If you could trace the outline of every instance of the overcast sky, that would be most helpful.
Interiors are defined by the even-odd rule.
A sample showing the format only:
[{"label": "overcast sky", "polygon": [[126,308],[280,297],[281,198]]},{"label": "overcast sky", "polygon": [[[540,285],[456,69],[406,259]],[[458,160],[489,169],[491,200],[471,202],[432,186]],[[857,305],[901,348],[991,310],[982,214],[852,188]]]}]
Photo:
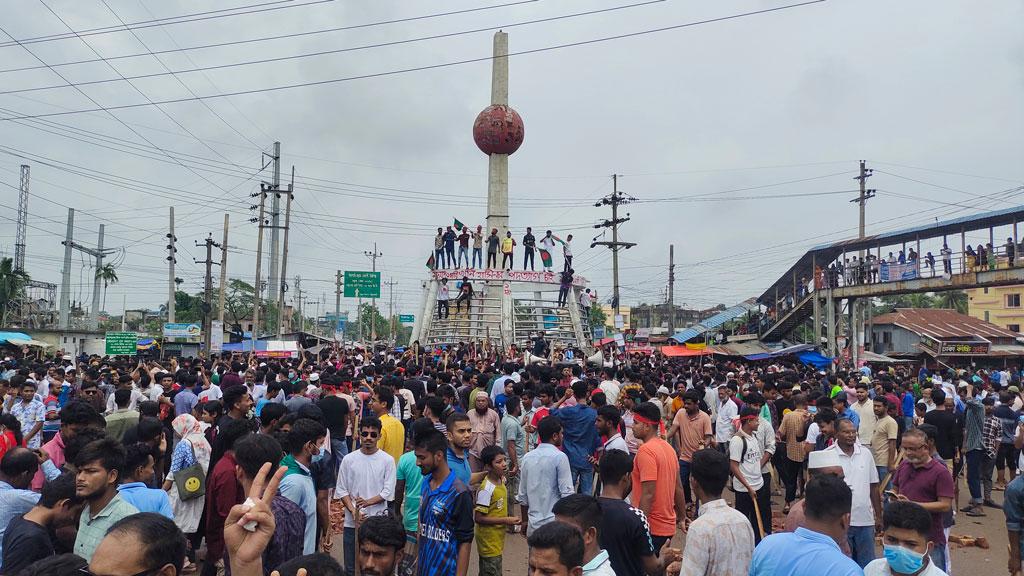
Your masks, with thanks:
[{"label": "overcast sky", "polygon": [[[225,211],[231,212],[229,275],[253,282],[257,231],[248,208],[260,181],[261,152],[282,141],[283,179],[295,166],[296,184],[288,278],[299,275],[309,296],[333,309],[334,272],[371,268],[363,253],[377,245],[384,279],[395,278],[398,312],[415,313],[436,225],[484,223],[488,161],[472,142],[471,122],[490,101],[489,61],[220,98],[14,120],[9,117],[71,112],[362,76],[489,57],[493,30],[267,63],[188,72],[194,69],[504,26],[512,53],[694,22],[786,5],[768,1],[601,0],[289,1],[19,0],[0,27],[0,137],[1,251],[13,255],[19,163],[33,165],[26,267],[34,279],[59,283],[67,206],[77,208],[75,241],[94,246],[99,223],[106,223],[107,246],[122,247],[117,285],[109,288],[107,310],[159,306],[166,298],[167,206],[176,206],[180,275],[190,293],[201,290],[204,252],[193,244],[212,232],[219,241]],[[1024,203],[1021,192],[998,194],[1024,183],[1024,44],[1022,3],[1008,0],[994,2],[830,0],[801,7],[603,42],[515,56],[510,61],[510,102],[526,121],[525,143],[510,161],[511,226],[518,237],[526,226],[575,234],[576,267],[606,301],[611,295],[611,257],[605,248],[588,249],[594,222],[611,214],[592,203],[611,191],[613,173],[621,174],[620,188],[637,198],[620,238],[639,244],[620,258],[623,303],[664,301],[669,245],[674,243],[677,263],[676,302],[701,308],[757,296],[812,245],[856,235],[856,160],[867,158],[878,194],[868,205],[869,234]],[[58,34],[85,30],[255,4],[280,10],[17,45],[10,42]],[[424,16],[487,6],[491,9],[282,39],[152,55],[148,53]],[[92,269],[75,253],[72,298],[89,301]],[[632,7],[538,23],[528,21],[628,5]],[[138,56],[39,69],[43,65],[97,59]]]}]

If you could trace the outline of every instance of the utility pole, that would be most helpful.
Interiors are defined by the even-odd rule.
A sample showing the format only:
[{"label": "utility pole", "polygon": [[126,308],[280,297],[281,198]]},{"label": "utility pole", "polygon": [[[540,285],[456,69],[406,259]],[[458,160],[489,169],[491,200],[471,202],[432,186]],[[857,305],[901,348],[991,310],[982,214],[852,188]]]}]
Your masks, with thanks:
[{"label": "utility pole", "polygon": [[280,279],[281,283],[278,292],[278,318],[277,337],[279,341],[282,336],[283,315],[284,307],[284,295],[286,291],[286,287],[285,282],[287,261],[291,206],[293,198],[294,176],[295,171],[293,165],[292,170],[291,182],[288,186],[285,223],[284,227],[284,237],[282,254],[281,273]]},{"label": "utility pole", "polygon": [[[255,352],[255,343],[259,336],[259,319],[261,300],[261,267],[262,261],[264,228],[266,227],[265,214],[265,206],[267,194],[267,189],[265,184],[261,183],[260,188],[260,192],[251,194],[252,198],[259,194],[260,200],[258,207],[259,211],[259,218],[251,218],[249,222],[254,222],[258,223],[258,235],[255,278],[253,304],[253,318],[251,332],[252,351]],[[256,209],[257,205],[251,205],[250,210]]]},{"label": "utility pole", "polygon": [[[384,254],[377,252],[377,245],[375,241],[374,247],[372,252],[364,251],[364,254],[371,259],[372,265],[372,271],[376,273],[376,260]],[[375,342],[377,337],[376,328],[375,316],[371,314],[371,342]],[[374,312],[376,312],[375,297],[372,300],[372,305]]]},{"label": "utility pole", "polygon": [[674,271],[674,245],[670,244],[669,263],[668,292],[668,322],[667,324],[669,336],[673,335],[675,331],[674,289],[675,276]]},{"label": "utility pole", "polygon": [[165,236],[168,240],[167,248],[168,252],[166,259],[169,267],[168,288],[167,323],[173,323],[175,319],[175,294],[176,290],[175,281],[176,248],[175,246],[177,238],[174,234],[174,206],[169,206],[169,233]]},{"label": "utility pole", "polygon": [[[273,153],[270,157],[273,164],[272,181],[269,189],[273,194],[272,198],[271,213],[270,266],[270,278],[268,300],[273,301],[279,301],[280,288],[283,282],[284,274],[278,275],[279,258],[280,204],[280,142],[274,142]],[[281,312],[279,310],[279,326]]]},{"label": "utility pole", "polygon": [[74,221],[74,209],[69,207],[68,214],[66,232],[66,239],[62,243],[65,247],[64,260],[59,310],[59,326],[60,330],[65,331],[69,329],[70,325],[70,297],[71,267]]},{"label": "utility pole", "polygon": [[223,238],[221,247],[220,282],[218,320],[223,327],[226,292],[227,271],[226,270],[227,265],[229,214],[225,213],[224,218]]},{"label": "utility pole", "polygon": [[298,331],[304,331],[304,321],[303,298],[301,286],[301,276],[297,275],[294,280],[294,300],[299,319]]},{"label": "utility pole", "polygon": [[26,243],[29,193],[30,171],[29,165],[22,164],[20,167],[20,181],[18,211],[15,245],[14,271],[24,271],[26,248]]},{"label": "utility pole", "polygon": [[395,323],[393,289],[397,282],[392,279],[394,278],[389,278],[389,281],[384,284],[389,287],[389,322],[392,345],[396,340]]},{"label": "utility pole", "polygon": [[613,263],[613,297],[612,304],[614,314],[618,316],[620,309],[618,253],[620,248],[629,249],[637,244],[626,242],[618,242],[618,225],[630,220],[628,212],[625,218],[618,218],[618,205],[627,204],[637,199],[619,191],[617,185],[618,174],[613,174],[613,193],[603,198],[595,204],[595,208],[610,205],[612,209],[612,219],[593,226],[596,228],[612,228],[612,241],[598,241],[596,236],[590,247],[603,246],[612,249]]},{"label": "utility pole", "polygon": [[[866,168],[866,161],[862,159],[859,163],[859,175],[853,178],[859,181],[859,197],[849,201],[859,203],[859,233],[858,238],[862,240],[865,236],[865,208],[867,200],[875,197],[877,191],[874,189],[866,189],[866,179],[873,175],[873,169]],[[860,250],[860,257],[864,258],[864,251]]]},{"label": "utility pole", "polygon": [[340,307],[342,292],[343,294],[342,274],[342,270],[337,270],[336,277],[336,285],[335,302],[334,313],[335,317],[334,321],[335,323],[332,332],[336,332],[340,316]]},{"label": "utility pole", "polygon": [[212,238],[212,234],[209,234],[207,239],[202,243],[196,242],[195,246],[205,246],[206,250],[206,259],[202,261],[194,260],[198,264],[205,264],[206,268],[204,290],[204,302],[202,307],[203,317],[203,326],[202,326],[204,342],[209,352],[211,333],[211,323],[210,314],[212,310],[211,299],[212,301],[212,266],[221,264],[212,260],[212,251],[214,247],[221,248],[220,244],[215,242]]},{"label": "utility pole", "polygon": [[115,250],[103,248],[105,225],[100,223],[98,234],[98,243],[96,248],[90,248],[79,244],[70,239],[72,234],[71,212],[69,212],[68,240],[65,240],[65,262],[67,271],[70,275],[70,250],[75,249],[95,258],[95,272],[93,280],[93,289],[91,311],[88,319],[87,328],[92,331],[98,330],[98,315],[100,303],[100,285],[101,279],[99,273],[103,266],[102,262],[106,256],[115,252]]}]

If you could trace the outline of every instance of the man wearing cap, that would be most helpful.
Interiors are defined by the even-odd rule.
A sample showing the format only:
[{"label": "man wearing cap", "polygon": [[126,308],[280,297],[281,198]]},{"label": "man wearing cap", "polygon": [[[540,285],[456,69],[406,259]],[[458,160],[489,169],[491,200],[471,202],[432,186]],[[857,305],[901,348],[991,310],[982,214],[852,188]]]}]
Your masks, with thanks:
[{"label": "man wearing cap", "polygon": [[[812,451],[807,457],[809,479],[822,474],[829,474],[844,479],[844,471],[838,455],[835,451],[831,450]],[[785,519],[783,532],[793,532],[798,528],[806,528],[805,505],[805,500],[801,499],[793,503]],[[842,551],[847,557],[851,555],[848,539],[844,539],[838,542]]]},{"label": "man wearing cap", "polygon": [[869,449],[862,446],[859,441],[857,429],[849,419],[840,419],[836,425],[837,431],[836,442],[825,451],[835,451],[842,466],[845,480],[852,492],[852,503],[850,525],[847,531],[847,537],[852,553],[852,557],[862,568],[875,559],[874,539],[875,529],[880,530],[882,513],[880,495],[878,489],[879,480],[873,457]]}]

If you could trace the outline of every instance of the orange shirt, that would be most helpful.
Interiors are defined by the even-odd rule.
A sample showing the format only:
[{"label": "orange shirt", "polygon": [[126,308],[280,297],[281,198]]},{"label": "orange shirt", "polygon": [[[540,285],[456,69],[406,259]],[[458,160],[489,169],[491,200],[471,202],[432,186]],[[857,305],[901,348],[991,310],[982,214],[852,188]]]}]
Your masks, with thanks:
[{"label": "orange shirt", "polygon": [[691,419],[684,409],[679,411],[675,415],[673,423],[679,431],[679,459],[688,462],[692,460],[693,452],[706,447],[706,437],[712,435],[712,429],[710,417],[705,412],[698,410],[696,415]]},{"label": "orange shirt", "polygon": [[641,444],[634,459],[632,499],[633,506],[639,508],[643,481],[655,481],[655,492],[651,510],[646,511],[651,535],[660,537],[673,536],[676,530],[675,490],[678,483],[679,465],[675,450],[664,439],[653,437]]}]

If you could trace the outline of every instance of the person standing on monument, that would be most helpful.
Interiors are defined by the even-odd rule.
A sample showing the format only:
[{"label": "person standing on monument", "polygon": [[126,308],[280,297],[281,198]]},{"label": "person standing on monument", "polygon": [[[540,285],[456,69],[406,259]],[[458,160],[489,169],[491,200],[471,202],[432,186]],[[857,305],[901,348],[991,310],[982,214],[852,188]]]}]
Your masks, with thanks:
[{"label": "person standing on monument", "polygon": [[497,255],[500,239],[497,235],[497,229],[493,227],[487,241],[487,269],[497,268]]},{"label": "person standing on monument", "polygon": [[471,268],[481,268],[483,264],[482,255],[482,247],[483,241],[482,226],[478,225],[475,232],[472,233],[473,246]]},{"label": "person standing on monument", "polygon": [[467,270],[470,266],[469,249],[469,241],[471,236],[467,226],[463,225],[461,231],[457,237],[459,244],[457,263],[455,268],[459,268],[462,264],[464,258]]},{"label": "person standing on monument", "polygon": [[573,234],[569,234],[563,242],[562,241],[563,246],[564,266],[563,270],[570,270],[572,267],[572,262],[573,256],[571,248],[571,242],[573,238]]},{"label": "person standing on monument", "polygon": [[434,269],[440,269],[445,267],[444,260],[444,239],[443,228],[439,227],[437,229],[437,234],[434,240]]},{"label": "person standing on monument", "polygon": [[513,250],[516,242],[512,237],[511,231],[506,231],[506,237],[501,242],[501,249],[503,257],[502,263],[502,267],[510,271],[512,270],[513,264]]},{"label": "person standing on monument", "polygon": [[555,245],[555,239],[553,238],[551,230],[547,230],[545,236],[541,239],[540,244],[542,250],[547,252],[548,258],[544,259],[544,255],[542,252],[542,262],[544,270],[549,273],[552,269],[553,250]]},{"label": "person standing on monument", "polygon": [[446,267],[457,267],[455,256],[455,241],[457,237],[451,226],[448,226],[443,236],[446,261]]},{"label": "person standing on monument", "polygon": [[528,264],[531,271],[535,270],[534,263],[536,240],[531,227],[527,227],[526,232],[522,240],[524,251],[524,262],[523,269],[526,270]]}]

